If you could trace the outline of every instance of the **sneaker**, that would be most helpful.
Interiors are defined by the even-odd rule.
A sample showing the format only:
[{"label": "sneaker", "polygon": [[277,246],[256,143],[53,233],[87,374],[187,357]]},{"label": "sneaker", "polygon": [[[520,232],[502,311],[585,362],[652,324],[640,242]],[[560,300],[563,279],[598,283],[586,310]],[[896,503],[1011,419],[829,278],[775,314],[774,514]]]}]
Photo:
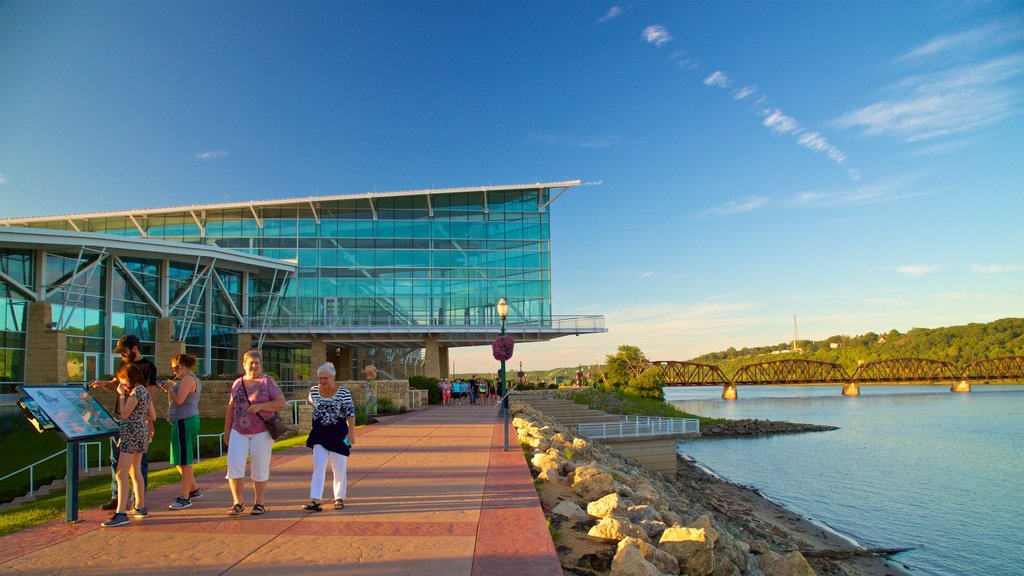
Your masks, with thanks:
[{"label": "sneaker", "polygon": [[132,517],[141,518],[148,516],[148,511],[144,506],[143,508],[133,507],[131,513]]},{"label": "sneaker", "polygon": [[205,494],[198,488],[195,490],[190,492],[189,499],[190,500],[200,498]]},{"label": "sneaker", "polygon": [[130,519],[128,517],[125,513],[116,513],[112,515],[110,519],[102,524],[103,527],[114,527],[126,525],[130,523]]},{"label": "sneaker", "polygon": [[113,498],[109,501],[101,505],[101,509],[107,511],[117,510],[117,499]]},{"label": "sneaker", "polygon": [[186,499],[179,496],[169,505],[169,509],[178,510],[190,507],[192,504],[190,499]]}]

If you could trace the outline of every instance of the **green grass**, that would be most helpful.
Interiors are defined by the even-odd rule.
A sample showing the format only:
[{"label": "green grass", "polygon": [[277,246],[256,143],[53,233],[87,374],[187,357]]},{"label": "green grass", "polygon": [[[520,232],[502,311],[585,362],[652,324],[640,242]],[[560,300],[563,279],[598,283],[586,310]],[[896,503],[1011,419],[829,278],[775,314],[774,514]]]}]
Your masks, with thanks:
[{"label": "green grass", "polygon": [[702,417],[680,411],[676,407],[661,400],[632,395],[620,390],[601,390],[593,388],[572,391],[571,399],[578,404],[586,405],[593,409],[604,411],[611,414],[649,416],[676,418],[695,418],[699,420],[702,426],[727,422],[727,419]]},{"label": "green grass", "polygon": [[[8,510],[0,511],[0,535],[10,534],[51,520],[65,516],[65,495],[61,490],[33,502]],[[79,509],[96,508],[110,499],[110,474],[101,474],[81,481],[79,487]],[[149,472],[149,490],[180,482],[180,476],[174,468]],[[207,458],[194,465],[195,476],[226,470],[226,457]],[[296,435],[275,440],[273,451],[278,451],[305,444],[307,435]],[[224,430],[222,423],[220,431]]]},{"label": "green grass", "polygon": [[[21,422],[5,422],[7,430],[0,438],[0,454],[4,455],[0,478],[64,449],[66,444],[55,431],[40,433],[29,427],[21,416],[17,415]],[[148,454],[150,462],[164,462],[169,460],[170,423],[165,420],[158,420],[155,424],[155,440],[150,446]],[[60,455],[36,467],[34,471],[34,488],[49,484],[54,480],[65,478],[66,456]],[[16,497],[24,495],[29,491],[29,472],[25,471],[0,483],[0,503],[9,501]],[[224,419],[201,419],[200,434],[217,434],[223,432]],[[215,438],[200,438],[200,456],[211,456],[218,453],[219,440]],[[109,447],[107,438],[100,438],[101,464],[109,468]],[[96,446],[88,446],[88,466],[95,467],[97,459]]]}]

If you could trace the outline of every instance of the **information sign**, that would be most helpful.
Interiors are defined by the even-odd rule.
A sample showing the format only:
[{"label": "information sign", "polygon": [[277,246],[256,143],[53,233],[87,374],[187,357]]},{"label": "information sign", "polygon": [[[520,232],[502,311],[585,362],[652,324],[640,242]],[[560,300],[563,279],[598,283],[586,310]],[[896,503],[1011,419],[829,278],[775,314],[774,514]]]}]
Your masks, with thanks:
[{"label": "information sign", "polygon": [[51,419],[47,416],[45,412],[40,409],[37,402],[30,397],[18,399],[17,403],[30,423],[36,428],[38,432],[42,432],[55,429],[55,425]]},{"label": "information sign", "polygon": [[21,390],[34,402],[36,410],[30,409],[33,416],[40,413],[51,420],[60,434],[69,442],[74,442],[113,435],[119,432],[119,425],[100,404],[83,387],[63,386],[20,386]]}]

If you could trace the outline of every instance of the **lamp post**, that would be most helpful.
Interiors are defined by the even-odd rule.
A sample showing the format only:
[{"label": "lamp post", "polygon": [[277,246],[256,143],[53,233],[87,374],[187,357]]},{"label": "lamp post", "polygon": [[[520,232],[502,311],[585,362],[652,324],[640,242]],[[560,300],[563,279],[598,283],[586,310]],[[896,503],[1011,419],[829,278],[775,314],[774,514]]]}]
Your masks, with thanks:
[{"label": "lamp post", "polygon": [[[501,361],[501,378],[500,382],[499,393],[502,399],[502,409],[504,426],[503,430],[504,440],[504,451],[508,451],[509,406],[506,388],[506,362],[503,358]],[[496,308],[501,321],[500,328],[501,337],[505,335],[505,322],[508,311],[508,305],[504,298],[501,298],[497,304]]]}]

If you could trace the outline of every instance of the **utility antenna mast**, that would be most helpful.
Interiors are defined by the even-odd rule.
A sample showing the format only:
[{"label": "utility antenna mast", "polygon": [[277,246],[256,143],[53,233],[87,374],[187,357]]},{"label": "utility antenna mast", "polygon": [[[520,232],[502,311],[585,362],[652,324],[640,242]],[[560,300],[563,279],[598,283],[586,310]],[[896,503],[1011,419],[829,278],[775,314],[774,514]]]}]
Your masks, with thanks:
[{"label": "utility antenna mast", "polygon": [[798,351],[797,347],[798,335],[797,323],[796,314],[793,317],[793,331],[792,352],[797,352]]}]

